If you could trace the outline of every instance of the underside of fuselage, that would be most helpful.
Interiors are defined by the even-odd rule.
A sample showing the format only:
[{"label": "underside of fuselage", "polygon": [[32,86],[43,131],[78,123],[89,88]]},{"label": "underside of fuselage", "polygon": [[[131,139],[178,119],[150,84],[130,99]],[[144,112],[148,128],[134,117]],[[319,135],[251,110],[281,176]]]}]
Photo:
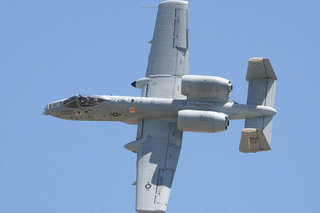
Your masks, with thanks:
[{"label": "underside of fuselage", "polygon": [[228,120],[241,119],[263,116],[273,116],[276,112],[273,108],[264,106],[251,106],[239,104],[230,99],[226,102],[195,101],[160,98],[131,97],[125,96],[98,96],[100,95],[88,96],[77,95],[70,98],[55,102],[46,106],[45,109],[44,114],[53,116],[58,118],[70,120],[97,121],[120,121],[125,123],[134,124],[143,119],[154,119],[158,118],[169,119],[177,119],[179,110],[188,110],[211,111],[224,113],[228,116]]}]

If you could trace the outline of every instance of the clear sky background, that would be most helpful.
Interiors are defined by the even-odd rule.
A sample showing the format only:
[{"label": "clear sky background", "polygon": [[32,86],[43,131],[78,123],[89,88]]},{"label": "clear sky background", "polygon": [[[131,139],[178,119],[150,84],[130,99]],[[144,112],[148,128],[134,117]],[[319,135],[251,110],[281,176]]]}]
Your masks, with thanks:
[{"label": "clear sky background", "polygon": [[[42,115],[43,107],[50,102],[77,94],[107,94],[140,96],[140,91],[130,86],[131,82],[144,76],[153,32],[157,9],[144,9],[144,5],[157,5],[160,1],[142,0],[0,0],[0,69],[1,77],[0,92],[1,96],[0,143],[0,213],[114,213],[135,212],[135,187],[130,185],[135,181],[136,155],[122,148],[125,144],[134,140],[136,136],[136,126],[115,122],[78,122],[62,120]],[[190,60],[190,74],[213,75],[229,78],[235,87],[230,97],[241,103],[246,103],[247,92],[246,71],[249,58],[257,56],[269,58],[278,77],[275,107],[278,111],[273,124],[272,151],[254,154],[244,154],[237,151],[244,121],[232,121],[228,131],[215,134],[185,133],[179,162],[169,202],[168,213],[180,212],[267,213],[273,212],[320,213],[320,171],[319,108],[320,102],[319,87],[320,17],[318,0],[270,0],[266,1],[240,0],[221,1],[215,0],[189,1]]]}]

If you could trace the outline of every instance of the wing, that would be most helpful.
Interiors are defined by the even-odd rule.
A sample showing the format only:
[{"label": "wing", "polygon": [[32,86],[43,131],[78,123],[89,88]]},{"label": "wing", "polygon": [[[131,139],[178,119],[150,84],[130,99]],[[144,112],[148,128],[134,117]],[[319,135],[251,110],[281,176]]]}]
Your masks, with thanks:
[{"label": "wing", "polygon": [[159,4],[157,18],[153,36],[151,50],[149,56],[146,77],[148,80],[144,86],[142,92],[142,96],[151,97],[176,98],[185,98],[181,93],[181,82],[182,76],[188,74],[188,2],[182,1],[166,1]]},{"label": "wing", "polygon": [[[165,212],[166,210],[172,183],[177,164],[182,142],[182,132],[178,130],[176,120],[153,120],[140,121],[138,127],[137,139],[138,143],[137,156],[137,186],[136,208],[138,212]],[[181,86],[182,76],[188,74],[188,3],[183,1],[166,1],[159,4],[157,17],[148,64],[145,83],[142,87],[142,96],[149,97],[176,98],[185,98],[181,93]]]},{"label": "wing", "polygon": [[136,185],[137,189],[136,206],[137,212],[165,212],[166,210],[172,183],[177,164],[182,142],[182,132],[177,129],[176,121],[168,120],[145,120],[142,122],[140,134],[138,133],[139,140],[142,142],[138,149],[137,164],[137,181]]}]

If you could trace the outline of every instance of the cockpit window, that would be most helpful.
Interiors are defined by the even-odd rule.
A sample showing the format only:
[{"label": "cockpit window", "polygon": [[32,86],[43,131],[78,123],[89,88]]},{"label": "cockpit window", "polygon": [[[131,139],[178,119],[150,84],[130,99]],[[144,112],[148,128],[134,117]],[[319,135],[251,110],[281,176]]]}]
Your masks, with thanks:
[{"label": "cockpit window", "polygon": [[70,98],[64,101],[64,106],[70,108],[88,107],[97,105],[104,101],[104,99],[99,98],[90,96],[86,96],[78,95],[77,96],[73,96]]},{"label": "cockpit window", "polygon": [[77,108],[78,106],[77,102],[77,98],[76,96],[72,96],[72,97],[68,99],[63,102],[64,106],[70,108]]}]

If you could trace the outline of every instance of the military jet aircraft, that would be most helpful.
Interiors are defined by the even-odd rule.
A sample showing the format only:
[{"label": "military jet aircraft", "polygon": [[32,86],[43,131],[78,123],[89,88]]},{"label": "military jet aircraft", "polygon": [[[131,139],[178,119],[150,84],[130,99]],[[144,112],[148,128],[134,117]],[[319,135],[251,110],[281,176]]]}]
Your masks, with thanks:
[{"label": "military jet aircraft", "polygon": [[232,85],[229,80],[220,77],[188,75],[188,1],[169,0],[159,4],[157,18],[145,77],[133,82],[132,86],[141,89],[143,97],[94,95],[90,96],[77,95],[50,104],[45,107],[44,114],[67,120],[106,121],[120,121],[125,123],[138,125],[136,140],[127,144],[125,148],[137,154],[136,205],[136,211],[140,213],[161,212],[166,212],[168,201],[181,147],[182,137],[184,131],[213,133],[228,130],[229,120],[240,119],[245,119],[245,124],[240,141],[239,151],[246,153],[252,153],[270,150],[270,145],[272,125],[272,118],[277,112],[274,108],[275,87],[277,78],[268,59],[260,58],[250,58],[246,78],[249,83],[247,104],[240,104],[230,99],[229,95],[232,90]]}]

